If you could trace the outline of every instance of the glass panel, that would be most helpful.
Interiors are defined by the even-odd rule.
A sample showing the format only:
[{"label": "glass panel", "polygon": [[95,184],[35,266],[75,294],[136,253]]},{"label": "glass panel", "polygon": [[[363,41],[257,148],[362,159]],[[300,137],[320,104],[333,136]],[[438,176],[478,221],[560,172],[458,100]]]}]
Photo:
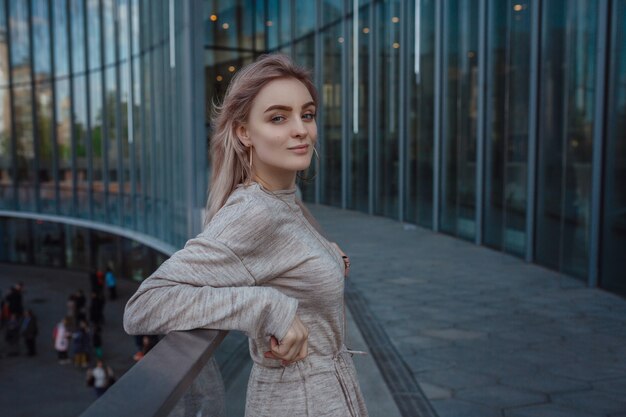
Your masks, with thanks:
[{"label": "glass panel", "polygon": [[121,262],[117,255],[122,253],[118,249],[118,245],[122,240],[122,238],[106,232],[92,230],[90,233],[91,240],[90,245],[91,254],[93,262],[92,268],[93,267],[103,270],[112,263],[116,271]]},{"label": "glass panel", "polygon": [[17,165],[18,197],[19,210],[35,211],[35,170],[32,111],[31,84],[31,68],[29,24],[28,8],[26,2],[15,0],[10,0],[9,5],[10,15],[11,57],[13,89],[13,100],[14,134],[16,143]]},{"label": "glass panel", "polygon": [[85,20],[84,0],[70,0],[71,25],[72,63],[73,78],[72,82],[73,94],[73,128],[76,151],[77,203],[77,216],[89,219],[89,187],[87,145],[87,130],[88,126],[87,119],[87,83],[85,59]]},{"label": "glass panel", "polygon": [[65,255],[67,267],[74,269],[88,269],[90,260],[89,253],[90,230],[84,228],[75,226],[65,225]]},{"label": "glass panel", "polygon": [[[317,8],[314,2],[295,2],[296,14],[299,18],[298,23],[296,27],[298,39],[294,45],[295,55],[293,58],[295,62],[311,71],[312,78],[315,64],[315,41],[314,32],[316,21]],[[297,183],[302,193],[303,200],[309,201],[313,201],[315,197],[315,181],[321,173],[315,171],[321,168],[317,157],[313,156],[309,170],[305,173],[301,174],[304,178],[313,178],[310,180],[297,180]],[[318,143],[316,146],[319,150],[319,143],[321,131],[321,126],[318,126]]]},{"label": "glass panel", "polygon": [[490,2],[489,49],[487,75],[487,134],[485,160],[485,205],[484,240],[486,245],[505,251],[521,255],[525,252],[526,242],[525,230],[526,224],[526,192],[529,93],[530,53],[530,42],[531,12],[530,3],[517,0],[511,0],[504,2]]},{"label": "glass panel", "polygon": [[289,44],[291,41],[291,3],[278,0],[267,0],[267,11],[268,15],[266,23],[266,28],[267,47],[268,51],[280,51],[285,53],[289,53]]},{"label": "glass panel", "polygon": [[410,22],[408,26],[409,34],[409,59],[410,71],[407,78],[408,84],[407,91],[409,107],[407,114],[408,137],[407,160],[405,211],[408,220],[427,227],[432,227],[433,209],[433,153],[434,131],[434,112],[435,104],[434,100],[435,30],[435,13],[436,5],[434,0],[416,0],[410,3]]},{"label": "glass panel", "polygon": [[316,1],[300,1],[295,3],[295,14],[297,17],[297,21],[295,27],[295,32],[294,37],[298,40],[302,37],[308,36],[314,34],[316,25],[317,6]]},{"label": "glass panel", "polygon": [[11,121],[11,106],[9,84],[9,67],[7,23],[5,12],[4,2],[0,2],[0,208],[5,209],[14,209],[12,166]]},{"label": "glass panel", "polygon": [[60,197],[59,205],[61,213],[67,215],[72,215],[72,192],[73,188],[72,179],[71,109],[71,103],[69,75],[69,55],[68,22],[67,9],[64,1],[53,2],[53,11],[54,49],[53,47],[55,79],[55,124],[58,155],[58,173]]},{"label": "glass panel", "polygon": [[105,100],[104,105],[105,119],[105,146],[106,152],[103,156],[106,158],[105,165],[107,173],[108,187],[105,191],[106,214],[110,222],[118,225],[120,221],[119,202],[119,188],[120,174],[118,170],[118,153],[117,132],[118,112],[116,65],[116,50],[117,20],[114,0],[103,0],[104,46],[105,54]]},{"label": "glass panel", "polygon": [[468,239],[473,239],[475,234],[476,145],[477,121],[478,77],[478,16],[479,4],[478,0],[456,0],[446,3],[444,10],[444,65],[443,130],[441,180],[441,230],[454,235]]},{"label": "glass panel", "polygon": [[341,206],[341,192],[342,176],[341,165],[342,154],[341,150],[342,144],[342,115],[341,72],[342,64],[341,60],[342,48],[345,44],[340,22],[326,29],[323,34],[324,49],[323,66],[323,82],[321,91],[323,119],[323,127],[317,139],[322,142],[318,149],[321,160],[320,167],[324,171],[322,189],[322,204]]},{"label": "glass panel", "polygon": [[[162,47],[157,47],[153,54],[153,59],[152,63],[153,67],[154,85],[153,89],[154,97],[154,118],[155,116],[154,146],[153,150],[155,155],[156,161],[153,172],[156,186],[153,190],[153,201],[155,213],[155,235],[161,239],[165,239],[165,233],[164,196],[165,198],[164,180],[165,180],[163,163],[165,159],[164,144],[164,137],[165,133],[164,118],[159,115],[164,114],[164,99],[163,88],[165,81],[165,77],[163,71],[163,63],[164,55]],[[157,2],[157,7],[152,7],[153,45],[160,45],[161,41],[165,39],[166,35],[163,25],[163,2]]]},{"label": "glass panel", "polygon": [[255,16],[260,12],[257,8],[257,2],[253,0],[205,0],[205,9],[207,13],[205,24],[205,45],[235,48],[253,49],[258,32],[262,33],[263,27],[257,28]]},{"label": "glass panel", "polygon": [[100,4],[99,0],[87,0],[87,36],[89,71],[88,75],[89,93],[89,116],[91,140],[92,176],[93,210],[94,220],[102,221],[106,219],[106,208],[104,202],[104,167],[105,143],[103,139],[103,97],[102,84],[103,78],[101,52],[102,54]]},{"label": "glass panel", "polygon": [[378,75],[376,82],[376,105],[377,127],[375,149],[375,199],[374,210],[376,214],[398,219],[398,196],[399,190],[398,179],[399,159],[398,161],[399,111],[398,107],[400,88],[399,82],[400,70],[400,50],[402,46],[400,38],[400,18],[400,0],[386,0],[378,3],[377,28],[379,52],[377,57]]},{"label": "glass panel", "polygon": [[540,84],[538,175],[536,240],[536,262],[582,278],[587,276],[588,258],[592,141],[594,107],[597,17],[597,2],[589,0],[573,2],[563,0],[543,3]]},{"label": "glass panel", "polygon": [[605,288],[618,291],[626,296],[626,256],[626,191],[624,180],[626,176],[626,1],[621,0],[613,4],[613,38],[611,42],[614,53],[610,61],[610,74],[607,105],[608,120],[606,142],[604,179],[605,178],[603,213],[603,232],[601,266],[601,285]]},{"label": "glass panel", "polygon": [[33,227],[34,260],[36,265],[40,266],[65,268],[64,237],[64,228],[62,224],[47,222],[38,220],[33,223]]},{"label": "glass panel", "polygon": [[39,143],[39,195],[40,211],[46,213],[56,213],[56,185],[54,173],[53,148],[54,144],[53,131],[54,127],[53,114],[52,86],[51,73],[52,65],[50,49],[50,20],[47,0],[34,0],[32,13],[33,37],[33,50],[37,52],[34,59],[35,89],[36,131]]},{"label": "glass panel", "polygon": [[29,264],[33,263],[33,238],[31,220],[21,219],[13,219],[9,218],[6,224],[6,230],[2,231],[6,233],[5,248],[8,248],[8,254],[2,257],[12,263]]},{"label": "glass panel", "polygon": [[[152,27],[150,20],[147,16],[141,22],[141,49],[142,53],[140,56],[142,69],[141,72],[142,87],[141,85],[142,97],[142,114],[144,145],[143,164],[144,168],[143,172],[144,184],[143,192],[145,205],[144,228],[145,232],[152,233],[155,221],[152,206],[152,191],[155,185],[153,177],[154,166],[153,137],[153,130],[154,118],[152,115],[152,110],[154,106],[153,101],[152,87],[153,83],[152,62],[151,42],[152,36]],[[149,9],[148,0],[142,0],[140,15],[145,17],[145,11]]]},{"label": "glass panel", "polygon": [[143,195],[145,191],[143,185],[143,177],[145,168],[145,161],[143,155],[144,138],[142,129],[143,125],[142,114],[142,77],[141,66],[140,35],[139,0],[131,0],[131,7],[132,55],[131,63],[133,76],[132,80],[133,98],[133,104],[132,108],[133,118],[133,135],[134,149],[135,187],[134,204],[136,208],[135,217],[135,227],[141,231],[145,231],[144,224],[141,220],[144,216]]},{"label": "glass panel", "polygon": [[123,214],[122,225],[126,227],[132,227],[133,221],[133,209],[131,195],[130,172],[130,139],[128,121],[129,112],[130,90],[130,51],[129,38],[130,34],[129,21],[129,5],[128,0],[118,0],[118,17],[119,65],[120,101],[119,106],[120,124],[119,128],[122,154],[122,171],[120,174],[120,195],[123,208],[122,212]]},{"label": "glass panel", "polygon": [[343,0],[323,0],[323,8],[324,12],[322,14],[322,25],[326,25],[330,23],[336,23],[340,19],[343,14]]},{"label": "glass panel", "polygon": [[351,106],[352,110],[350,128],[352,135],[350,143],[350,174],[351,182],[350,186],[349,208],[365,212],[369,211],[369,141],[370,137],[369,124],[369,112],[370,106],[369,93],[370,73],[369,69],[370,55],[369,51],[372,34],[370,26],[371,8],[369,4],[358,8],[358,17],[356,31],[353,29],[351,48],[350,66],[351,74],[349,78],[352,84],[352,95]]}]

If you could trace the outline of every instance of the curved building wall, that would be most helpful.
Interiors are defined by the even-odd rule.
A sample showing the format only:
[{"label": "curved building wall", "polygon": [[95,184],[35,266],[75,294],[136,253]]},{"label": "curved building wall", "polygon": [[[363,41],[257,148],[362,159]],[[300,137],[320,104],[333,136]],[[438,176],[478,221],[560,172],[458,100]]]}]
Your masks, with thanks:
[{"label": "curved building wall", "polygon": [[206,191],[206,137],[203,113],[204,96],[192,79],[200,77],[202,44],[194,41],[192,34],[198,32],[194,9],[202,2],[174,2],[163,0],[0,0],[0,209],[7,217],[12,212],[52,215],[62,222],[69,218],[83,219],[97,226],[110,225],[133,231],[176,247],[182,245],[191,234],[199,230]]},{"label": "curved building wall", "polygon": [[314,182],[300,184],[306,200],[413,223],[499,250],[612,290],[626,293],[626,203],[625,60],[626,1],[506,0],[340,0],[300,1],[206,0],[204,20],[207,97],[219,97],[236,70],[264,51],[282,51],[313,70],[323,104],[318,114],[320,169]]}]

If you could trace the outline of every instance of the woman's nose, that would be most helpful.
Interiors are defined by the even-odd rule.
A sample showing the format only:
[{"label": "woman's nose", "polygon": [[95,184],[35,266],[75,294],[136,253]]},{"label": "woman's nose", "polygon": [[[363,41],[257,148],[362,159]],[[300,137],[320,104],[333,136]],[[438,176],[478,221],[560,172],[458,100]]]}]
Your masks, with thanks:
[{"label": "woman's nose", "polygon": [[292,131],[293,136],[298,137],[302,137],[306,135],[307,134],[307,130],[305,125],[303,121],[299,118],[298,118],[294,121],[293,128],[293,133]]}]

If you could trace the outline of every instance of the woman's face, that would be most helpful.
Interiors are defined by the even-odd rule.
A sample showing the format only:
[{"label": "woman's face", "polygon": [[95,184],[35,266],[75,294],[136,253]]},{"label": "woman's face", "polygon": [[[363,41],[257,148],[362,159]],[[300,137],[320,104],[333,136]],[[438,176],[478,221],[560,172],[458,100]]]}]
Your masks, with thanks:
[{"label": "woman's face", "polygon": [[237,128],[238,136],[244,145],[253,147],[253,173],[273,186],[291,188],[295,182],[296,171],[304,170],[309,167],[317,138],[316,107],[308,90],[301,81],[291,78],[272,80],[260,90],[253,103],[247,122]]}]

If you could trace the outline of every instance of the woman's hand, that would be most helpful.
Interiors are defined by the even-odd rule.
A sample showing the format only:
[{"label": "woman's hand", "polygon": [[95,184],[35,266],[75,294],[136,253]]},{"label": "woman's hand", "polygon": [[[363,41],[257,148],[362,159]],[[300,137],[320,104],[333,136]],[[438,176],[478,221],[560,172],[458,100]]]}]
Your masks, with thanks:
[{"label": "woman's hand", "polygon": [[308,344],[307,340],[309,334],[308,330],[301,321],[297,315],[296,315],[285,337],[280,342],[272,335],[270,339],[270,351],[265,352],[264,357],[270,359],[281,360],[283,365],[288,365],[294,362],[304,359],[308,354]]}]

